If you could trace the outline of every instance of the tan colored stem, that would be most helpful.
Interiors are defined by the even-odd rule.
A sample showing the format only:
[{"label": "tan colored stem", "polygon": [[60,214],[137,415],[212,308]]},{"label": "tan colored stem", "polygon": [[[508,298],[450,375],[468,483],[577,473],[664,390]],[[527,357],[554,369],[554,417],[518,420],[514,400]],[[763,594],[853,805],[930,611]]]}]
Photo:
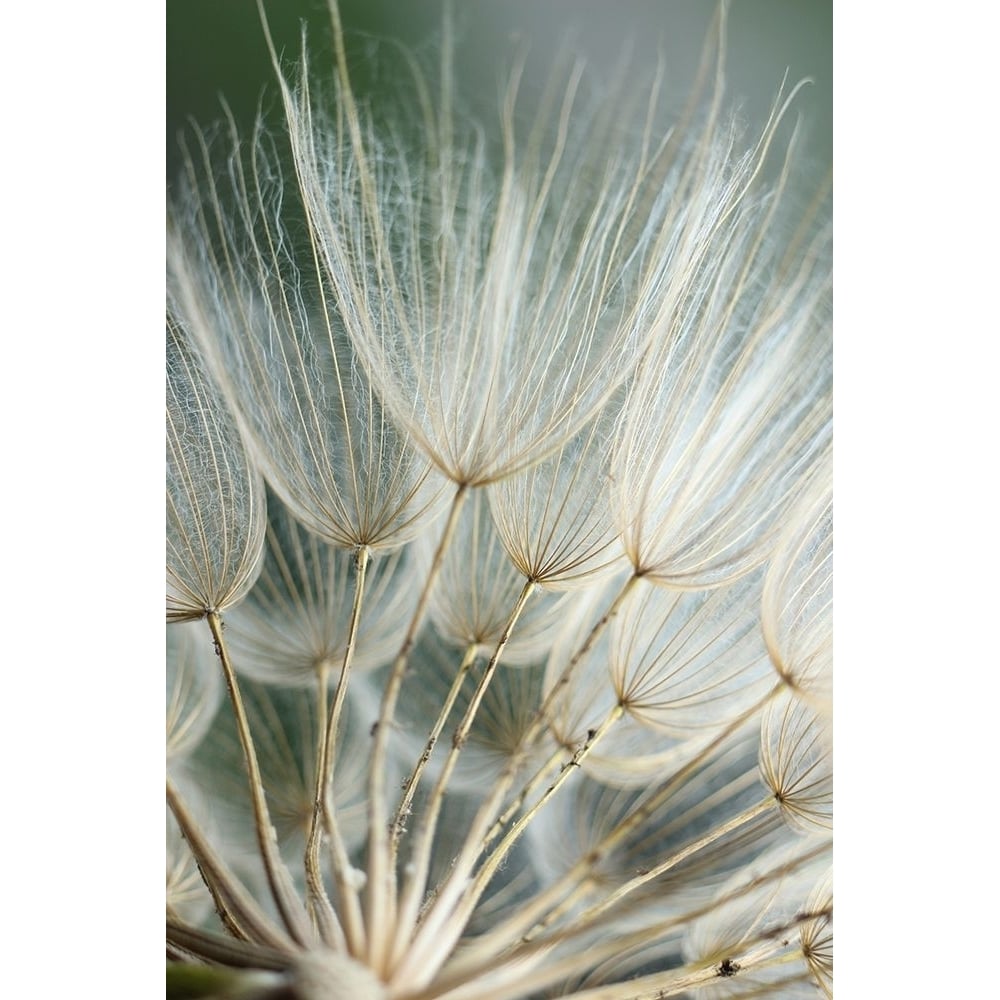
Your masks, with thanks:
[{"label": "tan colored stem", "polygon": [[176,918],[168,917],[166,923],[166,939],[168,944],[204,960],[234,968],[263,969],[281,971],[289,967],[293,960],[286,952],[264,946],[230,939],[190,925]]},{"label": "tan colored stem", "polygon": [[[721,907],[728,905],[767,885],[775,883],[826,852],[830,844],[825,842],[813,845],[792,859],[737,887],[694,908],[621,935],[603,936],[601,942],[583,950],[564,947],[567,943],[593,931],[597,922],[576,920],[551,935],[522,942],[500,954],[479,949],[474,945],[446,970],[430,989],[413,996],[409,1000],[429,1000],[439,997],[449,1000],[479,1000],[482,996],[482,977],[488,973],[498,984],[488,992],[491,1000],[514,1000],[583,974],[602,962],[657,940]],[[531,963],[533,957],[558,947],[563,948],[564,957],[535,968]]]},{"label": "tan colored stem", "polygon": [[[736,977],[768,967],[778,967],[803,959],[801,949],[797,947],[788,950],[788,936],[804,923],[832,915],[832,908],[828,907],[818,911],[799,913],[782,925],[768,928],[741,941],[731,954],[689,964],[681,968],[637,978],[620,983],[566,994],[564,1000],[656,1000],[679,995],[699,986],[705,985],[721,977],[718,963],[728,958]],[[784,980],[768,983],[768,995],[780,995],[782,985],[810,982],[812,977],[807,968],[792,971]],[[496,1000],[488,991],[480,991],[476,1000]]]},{"label": "tan colored stem", "polygon": [[212,897],[221,920],[234,938],[251,941],[289,951],[295,950],[295,943],[265,913],[213,848],[194,819],[169,776],[166,780],[166,794],[167,802],[198,865],[199,871]]},{"label": "tan colored stem", "polygon": [[399,839],[403,831],[403,825],[410,812],[411,805],[422,775],[429,761],[441,732],[448,718],[467,675],[476,658],[479,645],[472,643],[467,647],[461,663],[417,764],[404,786],[404,793],[393,821],[393,857],[395,857]]},{"label": "tan colored stem", "polygon": [[429,910],[425,914],[405,956],[393,972],[394,981],[413,983],[419,987],[425,986],[441,966],[460,935],[464,926],[461,921],[451,919],[458,900],[469,890],[469,879],[475,863],[486,846],[485,836],[493,827],[501,805],[524,761],[545,729],[551,707],[574,675],[579,664],[621,608],[625,600],[642,577],[632,574],[560,675],[522,738],[519,749],[512,757],[492,792],[480,806],[462,850]]},{"label": "tan colored stem", "polygon": [[[500,953],[513,941],[523,936],[527,939],[546,928],[552,921],[553,915],[564,912],[567,906],[567,897],[572,893],[574,902],[588,891],[586,885],[591,873],[604,857],[624,840],[638,826],[645,821],[673,795],[678,787],[712,752],[750,719],[782,689],[777,684],[766,696],[727,725],[719,734],[688,762],[654,795],[620,822],[593,848],[577,861],[575,865],[516,914],[493,929],[475,944],[475,951]],[[679,862],[675,855],[655,870],[661,873]],[[699,850],[712,841],[699,842]],[[694,852],[685,848],[684,858]],[[767,799],[768,806],[774,804],[774,799]]]},{"label": "tan colored stem", "polygon": [[636,876],[606,896],[598,903],[584,912],[580,917],[581,921],[593,920],[605,912],[638,888],[661,876],[688,858],[735,830],[748,824],[771,809],[777,807],[777,803],[773,796],[769,796],[721,825],[714,828],[702,837],[694,841],[642,874]]},{"label": "tan colored stem", "polygon": [[[306,904],[321,937],[328,945],[344,947],[346,941],[336,917],[336,912],[326,894],[318,858],[319,843],[317,813],[323,811],[319,808],[322,785],[320,776],[328,723],[327,694],[329,664],[324,660],[317,669],[316,686],[316,715],[318,726],[316,751],[317,771],[314,795],[314,807],[307,833],[304,867],[306,882]],[[313,840],[315,836],[317,843],[313,852]]]},{"label": "tan colored stem", "polygon": [[523,814],[507,833],[501,842],[491,853],[477,874],[472,896],[479,897],[516,842],[533,819],[569,778],[625,712],[621,705],[615,705],[598,727],[590,732],[586,740],[574,751],[569,760],[563,764],[555,780],[532,807]]},{"label": "tan colored stem", "polygon": [[447,788],[462,748],[467,740],[477,713],[515,626],[536,586],[535,581],[529,580],[524,584],[488,664],[466,709],[464,716],[455,731],[447,758],[429,799],[416,834],[411,864],[412,872],[407,881],[400,908],[393,961],[399,961],[404,953],[412,930],[416,923],[429,869],[437,823]]},{"label": "tan colored stem", "polygon": [[456,490],[444,529],[404,639],[392,666],[383,696],[379,718],[375,726],[369,785],[369,831],[366,923],[368,931],[368,965],[377,972],[382,969],[388,958],[396,890],[386,806],[385,773],[389,737],[399,694],[411,651],[423,622],[432,589],[440,572],[445,553],[453,537],[469,487],[463,483]]},{"label": "tan colored stem", "polygon": [[484,839],[486,847],[495,840],[515,817],[519,814],[525,803],[542,783],[549,778],[556,769],[560,767],[566,754],[566,747],[559,746],[524,785],[510,804],[498,818]]},{"label": "tan colored stem", "polygon": [[210,612],[207,617],[218,655],[221,661],[246,765],[259,849],[272,896],[287,930],[297,943],[304,945],[310,940],[311,934],[301,902],[295,892],[290,875],[278,849],[276,834],[269,815],[258,761],[248,721],[236,677],[223,636],[222,620],[217,612]]},{"label": "tan colored stem", "polygon": [[[321,716],[321,747],[314,794],[314,806],[306,845],[305,866],[309,902],[318,920],[321,934],[328,944],[342,947],[346,942],[352,954],[359,955],[363,947],[364,931],[359,898],[347,875],[348,857],[336,819],[335,808],[331,801],[336,741],[340,719],[347,694],[349,677],[354,655],[364,593],[367,569],[371,555],[369,546],[360,546],[355,557],[356,573],[353,603],[342,666],[328,718]],[[331,839],[334,878],[344,913],[344,929],[340,925],[336,913],[326,894],[319,858],[323,827]],[[325,696],[326,673],[324,669],[319,679]]]}]

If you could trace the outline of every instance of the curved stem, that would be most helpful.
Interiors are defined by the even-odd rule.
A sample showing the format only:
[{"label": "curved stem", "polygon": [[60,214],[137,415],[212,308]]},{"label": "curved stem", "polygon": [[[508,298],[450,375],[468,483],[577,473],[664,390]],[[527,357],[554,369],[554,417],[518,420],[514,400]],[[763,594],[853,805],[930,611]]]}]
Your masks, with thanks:
[{"label": "curved stem", "polygon": [[661,876],[688,858],[735,830],[748,824],[771,809],[777,807],[777,801],[770,796],[711,830],[702,837],[689,844],[652,868],[633,878],[604,897],[600,902],[589,908],[579,917],[581,921],[593,920],[638,888]]},{"label": "curved stem", "polygon": [[[343,947],[346,942],[335,911],[326,894],[318,858],[319,843],[317,813],[320,809],[321,790],[325,787],[321,780],[322,763],[328,723],[327,692],[329,665],[325,659],[317,668],[316,689],[316,716],[318,723],[316,754],[316,785],[313,798],[314,806],[307,834],[304,863],[307,907],[324,942],[334,947]],[[316,838],[315,850],[312,842]]]},{"label": "curved stem", "polygon": [[398,961],[404,952],[411,932],[416,922],[430,864],[436,826],[447,788],[462,748],[467,740],[477,713],[515,626],[536,586],[534,581],[526,580],[492,655],[452,739],[452,745],[426,807],[416,835],[411,865],[412,873],[408,879],[400,909],[393,960]]},{"label": "curved stem", "polygon": [[[702,762],[752,717],[782,689],[778,684],[760,701],[731,722],[680,769],[652,796],[609,831],[602,840],[578,860],[574,866],[514,916],[489,932],[479,944],[508,942],[522,935],[529,937],[541,930],[550,922],[551,910],[561,904],[567,894],[586,882],[594,868],[634,830],[674,795],[677,789]],[[697,850],[702,849],[730,829],[728,824],[713,831],[650,871],[661,874]],[[770,797],[739,817],[741,825],[777,802]],[[629,883],[629,892],[655,875],[639,876]],[[616,902],[624,893],[619,890],[613,895]]]},{"label": "curved stem", "polygon": [[387,960],[396,891],[386,807],[385,774],[389,735],[401,686],[411,651],[423,621],[431,593],[443,563],[444,556],[454,534],[469,487],[463,483],[456,490],[444,529],[403,642],[393,664],[383,696],[379,718],[373,729],[374,740],[369,777],[369,826],[366,924],[368,931],[367,949],[369,965],[378,973]]},{"label": "curved stem", "polygon": [[[772,926],[742,940],[732,954],[690,963],[680,968],[645,976],[619,983],[565,994],[565,1000],[657,1000],[678,995],[722,977],[738,977],[750,971],[771,967],[780,967],[803,959],[801,948],[794,947],[788,950],[788,938],[797,928],[810,921],[831,917],[832,906],[814,911],[796,913],[793,918],[778,926]],[[767,995],[781,995],[781,986],[814,982],[808,968],[792,969],[787,978],[769,983]],[[494,1000],[487,990],[477,994],[477,1000]],[[719,969],[724,961],[730,971]]]},{"label": "curved stem", "polygon": [[235,938],[290,951],[295,949],[295,943],[267,916],[213,848],[190,813],[175,786],[167,776],[166,783],[167,802],[196,861],[201,875],[211,895],[224,926]]},{"label": "curved stem", "polygon": [[[412,941],[406,955],[392,974],[397,982],[411,982],[420,989],[429,982],[453,947],[464,926],[461,920],[452,919],[456,904],[469,889],[469,878],[476,861],[486,846],[485,836],[493,827],[500,807],[527,755],[544,732],[551,707],[563,689],[571,680],[580,662],[619,610],[642,576],[633,573],[627,580],[604,614],[592,628],[586,639],[559,676],[523,737],[518,751],[511,758],[492,792],[480,806],[461,852]],[[432,962],[427,953],[435,955]]]},{"label": "curved stem", "polygon": [[205,960],[234,968],[264,969],[282,971],[291,965],[292,959],[287,953],[270,947],[233,940],[190,925],[174,917],[168,917],[166,923],[166,939],[168,944]]},{"label": "curved stem", "polygon": [[613,726],[624,715],[624,707],[616,704],[598,727],[590,731],[585,741],[577,747],[568,761],[564,762],[557,776],[536,803],[520,817],[507,833],[501,842],[489,855],[477,874],[472,896],[478,899],[514,844],[542,808],[558,791]]},{"label": "curved stem", "polygon": [[[335,808],[330,802],[337,732],[348,689],[348,681],[353,660],[371,550],[368,546],[360,546],[355,557],[356,573],[353,603],[342,667],[328,719],[322,714],[321,748],[314,795],[314,806],[309,829],[305,857],[305,868],[309,902],[319,922],[321,932],[327,944],[343,946],[346,940],[353,955],[361,954],[364,931],[359,899],[348,875],[349,863],[335,814]],[[323,883],[319,857],[322,830],[325,825],[331,840],[334,878],[344,910],[345,930],[341,929],[336,913],[327,896]],[[326,673],[324,669],[319,679],[324,697],[326,688]]]},{"label": "curved stem", "polygon": [[723,894],[712,898],[695,907],[620,935],[601,935],[600,940],[584,949],[564,949],[564,957],[546,961],[536,968],[532,960],[584,935],[592,935],[598,922],[574,919],[571,924],[561,927],[553,934],[524,941],[502,953],[480,950],[473,945],[436,980],[432,988],[412,996],[409,1000],[479,1000],[483,997],[482,978],[487,972],[496,985],[487,992],[491,1000],[515,1000],[585,973],[603,961],[615,958],[647,943],[652,943],[710,913],[745,897],[766,885],[774,884],[828,851],[830,843],[822,842],[808,847],[794,857]]},{"label": "curved stem", "polygon": [[435,746],[470,669],[475,661],[479,647],[475,642],[467,647],[461,663],[416,766],[404,786],[404,793],[393,820],[392,845],[394,860],[397,852],[399,839],[404,830],[403,825],[410,813],[411,805],[421,778],[433,752]]},{"label": "curved stem", "polygon": [[218,612],[210,612],[207,618],[223,669],[246,765],[259,849],[272,896],[287,930],[297,943],[305,945],[311,936],[300,901],[295,893],[290,876],[278,848],[276,834],[269,815],[259,765],[239,687],[224,640],[222,622]]}]

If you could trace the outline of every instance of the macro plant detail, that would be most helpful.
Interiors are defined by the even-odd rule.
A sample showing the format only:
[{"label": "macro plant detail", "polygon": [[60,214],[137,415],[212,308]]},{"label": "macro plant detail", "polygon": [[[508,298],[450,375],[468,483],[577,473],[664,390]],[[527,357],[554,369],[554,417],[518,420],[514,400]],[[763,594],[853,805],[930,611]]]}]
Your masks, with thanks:
[{"label": "macro plant detail", "polygon": [[167,995],[298,1000],[486,1000],[832,996],[832,412],[830,212],[824,191],[802,210],[793,197],[798,132],[787,128],[798,88],[782,85],[764,127],[748,137],[725,108],[726,4],[720,4],[693,92],[672,114],[661,65],[644,76],[625,60],[610,80],[578,58],[557,59],[539,93],[526,86],[526,54],[513,58],[492,123],[464,112],[454,75],[452,16],[445,14],[437,69],[399,50],[409,100],[391,109],[367,106],[352,86],[338,6],[331,0],[332,73],[305,57],[290,70],[262,18],[286,127],[241,134],[231,115],[215,133],[194,132],[167,210]]}]

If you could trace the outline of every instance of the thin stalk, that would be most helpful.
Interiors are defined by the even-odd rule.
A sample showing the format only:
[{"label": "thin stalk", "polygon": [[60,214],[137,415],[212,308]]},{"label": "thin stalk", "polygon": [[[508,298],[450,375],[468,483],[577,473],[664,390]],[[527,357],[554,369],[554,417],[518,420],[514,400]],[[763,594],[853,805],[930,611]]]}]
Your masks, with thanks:
[{"label": "thin stalk", "polygon": [[567,748],[563,746],[559,746],[523,786],[518,794],[503,813],[498,817],[493,826],[484,838],[484,846],[488,846],[508,825],[518,813],[533,793],[561,764]]},{"label": "thin stalk", "polygon": [[602,962],[619,956],[645,944],[652,943],[721,907],[729,905],[766,885],[774,883],[826,852],[830,845],[822,843],[814,845],[798,856],[732,890],[688,910],[619,936],[606,937],[583,950],[569,950],[562,959],[547,962],[538,969],[530,965],[532,959],[593,930],[595,921],[575,922],[549,936],[521,943],[501,954],[464,952],[459,960],[449,965],[444,975],[438,978],[431,989],[414,996],[410,1000],[481,1000],[483,974],[487,972],[498,981],[489,994],[492,1000],[510,1000],[540,991],[554,984],[585,973]]},{"label": "thin stalk", "polygon": [[[731,722],[711,741],[689,761],[653,796],[618,824],[593,848],[580,858],[576,864],[516,914],[481,937],[473,947],[476,952],[502,952],[510,942],[524,935],[526,940],[552,923],[553,910],[565,912],[567,895],[580,891],[587,894],[586,884],[592,871],[608,853],[616,847],[639,825],[646,820],[675,793],[678,786],[720,745],[757,713],[783,688],[779,683],[762,699]],[[477,898],[471,893],[462,900],[463,911]],[[675,855],[668,866],[678,863]],[[443,962],[444,958],[438,951],[438,960]],[[774,799],[767,799],[768,804],[774,804]],[[667,869],[659,866],[661,873]]]},{"label": "thin stalk", "polygon": [[[166,957],[169,963],[186,963],[201,964],[205,961],[201,956],[176,944],[172,943],[168,940],[166,943]],[[168,920],[170,916],[168,912]]]},{"label": "thin stalk", "polygon": [[415,839],[411,864],[412,874],[408,877],[400,908],[393,959],[398,962],[404,952],[412,930],[416,923],[429,869],[437,823],[447,788],[462,748],[467,740],[476,715],[516,624],[536,586],[534,580],[526,580],[489,662],[466,709],[465,713],[452,738],[452,745],[425,809]]},{"label": "thin stalk", "polygon": [[198,865],[199,871],[212,897],[223,924],[235,938],[286,950],[294,950],[295,942],[265,914],[254,899],[211,846],[189,811],[171,780],[166,778],[166,794],[167,802]]},{"label": "thin stalk", "polygon": [[[750,894],[765,885],[778,881],[829,851],[829,842],[822,842],[813,845],[791,860],[756,877],[720,896],[715,897],[697,907],[654,925],[659,937],[671,929],[688,925],[693,921]],[[526,951],[536,947],[546,948],[589,932],[604,918],[603,908],[593,907],[548,938],[536,939],[526,945]],[[606,956],[601,951],[601,957],[612,957],[614,952],[609,949]],[[626,947],[631,943],[631,937],[625,940]]]},{"label": "thin stalk", "polygon": [[[434,901],[426,912],[403,960],[393,973],[394,981],[414,983],[418,988],[425,986],[437,971],[462,931],[464,924],[452,917],[457,902],[468,889],[472,868],[486,846],[485,836],[492,829],[500,807],[524,761],[547,725],[549,711],[562,690],[571,680],[579,663],[620,610],[625,600],[642,577],[634,573],[627,580],[602,617],[592,628],[584,642],[561,673],[521,740],[519,750],[511,758],[492,792],[480,806],[460,853]],[[436,955],[435,963],[428,961],[427,951]],[[447,924],[448,932],[442,933]]]},{"label": "thin stalk", "polygon": [[[305,867],[309,903],[319,922],[321,935],[327,944],[341,947],[347,942],[352,954],[359,955],[364,932],[359,899],[348,877],[344,865],[349,864],[333,806],[330,802],[337,732],[348,689],[348,681],[353,660],[371,550],[368,546],[360,546],[355,557],[356,572],[353,604],[341,670],[328,718],[325,712],[320,716],[322,729],[313,808],[305,855]],[[326,827],[332,846],[333,871],[344,913],[345,929],[341,928],[335,911],[326,894],[319,858],[323,827]],[[321,699],[325,702],[326,668],[320,671]]]},{"label": "thin stalk", "polygon": [[[740,949],[752,949],[689,964],[680,968],[564,994],[565,1000],[656,1000],[677,995],[727,976],[783,966],[802,959],[800,949],[787,950],[787,935],[804,922],[826,916],[829,910],[798,914],[794,919],[779,927],[769,928],[750,940],[740,942]],[[577,954],[501,984],[484,989],[481,984],[468,988],[433,993],[436,1000],[513,1000],[593,967],[595,961],[622,953],[611,952],[609,947],[599,947],[592,953]],[[770,996],[778,994],[780,985],[810,981],[811,977],[807,969],[799,969],[782,981],[769,982],[762,993],[740,992],[740,996]],[[617,942],[624,950],[631,943],[641,945],[648,932],[639,932]],[[733,972],[723,973],[719,967],[725,958]]]},{"label": "thin stalk", "polygon": [[[307,906],[315,926],[324,942],[330,946],[343,948],[346,942],[336,917],[336,912],[326,894],[318,858],[318,830],[317,813],[323,786],[319,776],[326,738],[327,726],[327,689],[329,673],[329,663],[324,659],[317,669],[316,685],[316,717],[318,721],[318,729],[316,751],[317,771],[313,813],[308,831],[304,865],[307,889]],[[314,835],[317,839],[315,855],[312,850]]]},{"label": "thin stalk", "polygon": [[[773,797],[768,797],[717,827],[673,854],[654,867],[630,880],[609,893],[598,903],[586,910],[566,930],[571,931],[578,926],[586,927],[594,925],[604,914],[640,887],[661,876],[687,859],[733,831],[748,824],[777,805]],[[581,898],[589,894],[593,887],[581,879],[579,885],[552,911],[541,921],[524,934],[521,942],[528,943],[557,919],[575,907]],[[589,874],[595,863],[588,854],[577,865],[576,875]],[[563,934],[560,928],[560,932],[547,939],[544,947],[552,946],[553,940],[562,940]],[[510,930],[509,941],[518,931],[515,924]]]},{"label": "thin stalk", "polygon": [[360,885],[357,880],[357,873],[351,862],[346,846],[341,835],[336,816],[328,800],[324,804],[323,822],[325,830],[329,833],[330,865],[343,909],[344,927],[349,952],[355,957],[363,956],[366,946],[366,934],[359,894]]},{"label": "thin stalk", "polygon": [[527,747],[539,737],[548,723],[549,712],[564,688],[570,683],[580,662],[588,653],[620,610],[626,599],[642,578],[641,574],[633,573],[626,581],[603,615],[593,627],[584,642],[575,653],[558,678],[546,697],[522,743]]},{"label": "thin stalk", "polygon": [[[737,943],[731,954],[722,955],[707,962],[703,959],[681,968],[649,975],[618,983],[566,994],[564,1000],[657,1000],[678,995],[724,976],[739,976],[768,967],[778,967],[803,959],[800,947],[785,951],[789,936],[802,924],[832,915],[832,906],[817,911],[797,913],[792,919],[779,926],[769,927]],[[756,995],[765,996],[780,995],[780,985],[811,981],[812,977],[807,969],[801,969],[780,982],[767,983],[766,991]],[[477,996],[477,1000],[495,1000],[493,993],[483,990]],[[720,971],[721,962],[727,960],[731,973]],[[742,996],[751,996],[750,992],[742,992]]]},{"label": "thin stalk", "polygon": [[385,775],[389,735],[402,682],[410,654],[423,621],[431,593],[443,563],[444,556],[456,529],[463,504],[469,489],[468,484],[460,484],[456,490],[444,529],[403,642],[393,664],[383,696],[379,718],[373,730],[374,741],[369,778],[369,824],[367,901],[368,963],[376,972],[381,970],[388,956],[389,925],[394,916],[396,887],[386,806]]},{"label": "thin stalk", "polygon": [[541,933],[559,923],[566,915],[574,910],[595,891],[595,880],[589,876],[577,884],[559,904],[548,911],[543,918],[521,937],[519,944],[529,944],[537,940]]},{"label": "thin stalk", "polygon": [[467,675],[475,661],[479,647],[475,642],[467,647],[464,656],[418,762],[403,788],[404,793],[393,821],[393,832],[392,837],[393,859],[395,859],[399,839],[404,830],[403,825],[410,812],[410,808],[420,780],[432,754],[437,741],[451,711]]},{"label": "thin stalk", "polygon": [[478,898],[517,840],[539,812],[558,791],[574,771],[581,766],[583,761],[614,725],[625,713],[622,705],[616,704],[597,728],[590,730],[585,741],[577,747],[570,759],[563,764],[556,778],[532,807],[524,813],[510,829],[501,842],[486,859],[476,877],[473,896]]},{"label": "thin stalk", "polygon": [[272,896],[287,930],[297,943],[305,945],[312,936],[293,886],[290,875],[279,852],[276,835],[267,807],[259,765],[239,687],[223,636],[222,620],[217,612],[210,612],[207,617],[218,655],[222,664],[248,773],[248,780],[254,814],[258,844]]},{"label": "thin stalk", "polygon": [[748,808],[748,809],[711,830],[702,837],[686,846],[655,866],[631,879],[604,897],[600,902],[589,908],[578,918],[582,923],[597,918],[638,888],[661,876],[688,858],[730,833],[750,823],[779,804],[772,795]]},{"label": "thin stalk", "polygon": [[[547,696],[521,741],[520,754],[516,755],[518,768],[548,721],[550,711],[559,691],[565,688],[571,680],[579,663],[588,652],[620,609],[623,602],[640,577],[633,575],[625,584],[602,617],[593,627],[581,647],[576,651]],[[560,746],[525,784],[484,837],[484,849],[496,838],[520,810],[533,793],[560,763],[566,749]],[[577,749],[568,765],[563,763],[563,768],[579,763],[581,759],[576,756],[582,751],[584,756],[592,750],[593,742],[589,737],[586,745]],[[617,706],[611,714],[620,714]],[[509,779],[506,771],[501,780]],[[602,726],[610,724],[606,721]]]},{"label": "thin stalk", "polygon": [[166,923],[166,937],[168,945],[205,960],[231,967],[282,971],[288,968],[292,960],[288,954],[280,950],[230,939],[190,925],[175,918],[168,917]]}]

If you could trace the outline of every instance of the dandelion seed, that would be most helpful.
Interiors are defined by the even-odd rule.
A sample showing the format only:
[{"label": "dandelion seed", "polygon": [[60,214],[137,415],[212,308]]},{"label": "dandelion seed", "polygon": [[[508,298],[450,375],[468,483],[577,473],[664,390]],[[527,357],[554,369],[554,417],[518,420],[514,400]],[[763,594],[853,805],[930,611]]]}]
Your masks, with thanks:
[{"label": "dandelion seed", "polygon": [[786,694],[771,704],[765,713],[762,725],[760,764],[762,777],[774,795],[788,821],[794,826],[807,830],[829,830],[832,820],[832,754],[828,739],[829,734],[821,719],[809,706],[790,697]]},{"label": "dandelion seed", "polygon": [[[492,519],[487,491],[476,491],[465,504],[454,536],[445,557],[429,606],[429,615],[440,637],[449,644],[464,649],[471,645],[489,655],[500,639],[510,613],[525,582],[522,569],[511,562]],[[561,620],[569,610],[571,602],[542,594],[535,596],[518,620],[516,632],[505,648],[505,663],[521,664],[533,662],[544,655]],[[415,543],[414,548],[424,575],[429,572],[437,539],[428,537]]]},{"label": "dandelion seed", "polygon": [[430,469],[385,415],[382,403],[355,364],[346,342],[340,312],[314,252],[315,233],[307,234],[304,265],[297,259],[294,240],[282,215],[282,176],[265,139],[260,133],[250,145],[249,164],[243,164],[238,140],[234,135],[228,196],[236,209],[227,214],[206,139],[198,137],[204,178],[189,157],[187,183],[208,193],[205,199],[180,195],[172,202],[168,244],[169,286],[175,305],[197,342],[242,429],[255,460],[282,501],[312,532],[343,548],[392,549],[413,538],[437,512],[438,489],[430,478]]},{"label": "dandelion seed", "polygon": [[[356,569],[354,555],[328,544],[299,525],[278,500],[271,503],[264,562],[258,582],[245,601],[228,617],[227,639],[241,673],[263,683],[314,687],[321,675],[334,684],[339,677],[347,649]],[[407,584],[410,574],[409,555],[400,549],[376,561],[366,579],[365,613],[354,641],[357,649],[352,659],[353,669],[363,674],[387,663],[397,649],[415,605],[416,595]]]},{"label": "dandelion seed", "polygon": [[795,692],[808,699],[819,712],[828,718],[832,715],[832,498],[831,466],[828,457],[818,470],[816,480],[799,502],[799,507],[777,545],[766,580],[761,613],[763,632],[773,664],[779,675]]},{"label": "dandelion seed", "polygon": [[167,328],[167,617],[170,622],[197,619],[232,606],[246,594],[259,572],[264,535],[264,493],[260,475],[247,459],[235,424],[197,354],[192,349],[181,326],[168,315]]},{"label": "dandelion seed", "polygon": [[[282,83],[293,153],[308,212],[351,341],[366,372],[396,420],[443,473],[458,485],[495,482],[538,461],[587,426],[631,373],[650,334],[646,317],[663,262],[656,245],[669,237],[666,197],[642,206],[651,215],[639,231],[628,224],[639,207],[639,188],[657,153],[644,148],[636,157],[622,141],[621,124],[575,108],[578,74],[572,74],[554,122],[539,122],[523,149],[515,137],[516,76],[505,94],[503,116],[505,163],[495,181],[480,132],[465,133],[454,119],[447,68],[442,79],[442,106],[425,121],[427,159],[417,162],[396,144],[379,147],[341,75],[335,116],[311,104],[307,86]],[[600,151],[604,186],[592,193],[586,167]],[[550,123],[557,137],[544,152],[539,138]]]}]

